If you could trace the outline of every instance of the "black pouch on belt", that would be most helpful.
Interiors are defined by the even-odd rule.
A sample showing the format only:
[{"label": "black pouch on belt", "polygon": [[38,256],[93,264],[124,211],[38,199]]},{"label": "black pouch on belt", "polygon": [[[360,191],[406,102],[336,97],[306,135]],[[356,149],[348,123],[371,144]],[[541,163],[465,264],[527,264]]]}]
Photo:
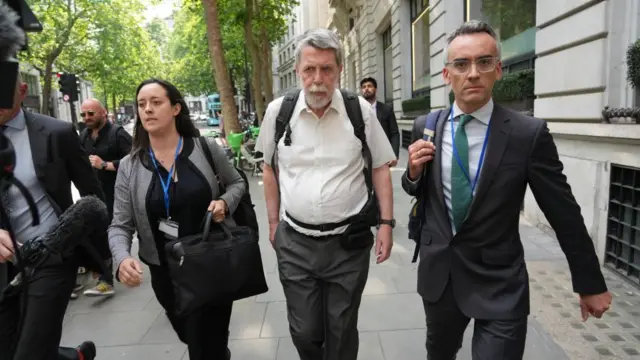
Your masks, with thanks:
[{"label": "black pouch on belt", "polygon": [[340,242],[343,249],[348,250],[363,250],[373,245],[374,241],[374,236],[370,224],[365,222],[359,221],[349,225],[349,226],[343,234],[341,234]]}]

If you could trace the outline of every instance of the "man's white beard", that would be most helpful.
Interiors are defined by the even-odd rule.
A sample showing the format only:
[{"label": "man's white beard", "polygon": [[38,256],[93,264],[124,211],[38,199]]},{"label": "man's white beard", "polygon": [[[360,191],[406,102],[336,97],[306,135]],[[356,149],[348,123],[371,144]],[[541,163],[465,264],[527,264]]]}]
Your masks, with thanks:
[{"label": "man's white beard", "polygon": [[[332,99],[333,93],[329,94],[326,85],[317,85],[313,84],[308,88],[304,88],[300,82],[300,86],[304,89],[306,104],[312,109],[321,109],[329,105]],[[326,93],[326,97],[318,96],[314,95],[315,92],[322,92]]]}]

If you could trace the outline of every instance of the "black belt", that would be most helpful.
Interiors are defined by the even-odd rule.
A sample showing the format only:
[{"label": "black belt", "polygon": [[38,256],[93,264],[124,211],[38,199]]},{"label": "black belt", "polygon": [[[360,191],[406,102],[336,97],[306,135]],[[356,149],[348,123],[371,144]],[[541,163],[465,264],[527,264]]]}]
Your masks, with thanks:
[{"label": "black belt", "polygon": [[314,230],[324,232],[334,230],[340,227],[348,225],[353,222],[353,217],[350,217],[342,221],[333,223],[311,224],[305,223],[294,218],[289,213],[285,211],[288,218],[290,220],[295,224],[306,229],[310,230]]}]

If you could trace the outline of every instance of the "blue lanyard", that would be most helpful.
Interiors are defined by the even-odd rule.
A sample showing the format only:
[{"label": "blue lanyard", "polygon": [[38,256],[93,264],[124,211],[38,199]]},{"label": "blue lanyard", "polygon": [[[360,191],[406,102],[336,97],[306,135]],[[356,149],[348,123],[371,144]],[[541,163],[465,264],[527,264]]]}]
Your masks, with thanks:
[{"label": "blue lanyard", "polygon": [[453,114],[454,112],[452,108],[450,118],[453,154],[457,161],[459,166],[462,170],[471,185],[471,190],[473,194],[474,191],[477,184],[482,166],[484,159],[484,157],[488,142],[488,138],[491,122],[488,124],[482,148],[478,165],[475,177],[472,182],[469,174],[463,165],[455,145],[455,138],[454,119]]},{"label": "blue lanyard", "polygon": [[169,189],[172,177],[174,171],[175,163],[179,154],[183,139],[184,138],[180,137],[175,153],[174,162],[168,172],[168,176],[165,182],[162,177],[153,152],[151,148],[149,149],[149,153],[154,166],[157,172],[162,185],[163,191],[164,201],[167,218],[168,220],[169,216],[170,201],[169,196]]}]

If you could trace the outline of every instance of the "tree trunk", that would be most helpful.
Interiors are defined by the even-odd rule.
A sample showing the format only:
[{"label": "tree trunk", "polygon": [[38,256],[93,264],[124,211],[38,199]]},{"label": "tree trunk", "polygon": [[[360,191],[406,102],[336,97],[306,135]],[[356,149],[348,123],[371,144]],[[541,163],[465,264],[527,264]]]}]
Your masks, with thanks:
[{"label": "tree trunk", "polygon": [[227,133],[233,132],[238,134],[241,130],[238,120],[238,116],[231,81],[227,67],[225,58],[218,17],[217,0],[202,0],[203,5],[205,12],[205,18],[207,29],[207,34],[215,81],[221,98],[224,127]]},{"label": "tree trunk", "polygon": [[41,113],[52,116],[54,114],[50,114],[49,107],[51,98],[52,80],[53,75],[52,72],[52,61],[47,61],[45,65],[44,84],[42,91],[42,95],[43,99],[42,104]]},{"label": "tree trunk", "polygon": [[263,82],[262,82],[265,100],[266,104],[270,103],[273,99],[274,96],[273,91],[273,82],[272,59],[271,48],[268,37],[266,26],[261,26],[260,40],[262,48],[262,55],[263,61],[262,65]]},{"label": "tree trunk", "polygon": [[116,113],[117,114],[119,110],[119,108],[116,102],[116,97],[115,90],[112,94],[112,104],[114,111],[114,118]]},{"label": "tree trunk", "polygon": [[244,27],[247,46],[250,55],[252,67],[251,68],[251,77],[252,93],[255,106],[255,110],[259,123],[261,123],[265,108],[265,104],[262,92],[262,81],[261,68],[262,70],[261,52],[255,41],[253,33],[253,16],[256,9],[254,5],[254,0],[245,0],[246,11],[247,15],[245,19]]}]

